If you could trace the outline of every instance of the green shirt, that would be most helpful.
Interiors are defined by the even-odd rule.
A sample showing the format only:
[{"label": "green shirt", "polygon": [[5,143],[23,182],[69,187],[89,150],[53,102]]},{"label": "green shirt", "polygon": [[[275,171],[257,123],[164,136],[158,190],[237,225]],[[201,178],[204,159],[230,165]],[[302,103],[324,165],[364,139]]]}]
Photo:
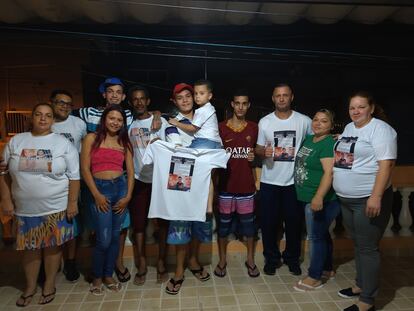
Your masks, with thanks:
[{"label": "green shirt", "polygon": [[[308,135],[305,139],[300,149],[297,154],[296,158],[294,174],[295,185],[298,199],[299,201],[310,202],[317,191],[324,172],[320,159],[325,158],[334,158],[334,153],[333,149],[334,145],[334,140],[331,135],[329,135],[320,141],[315,143],[313,141],[314,135]],[[332,188],[325,196],[323,201],[330,201],[336,199],[336,195]]]}]

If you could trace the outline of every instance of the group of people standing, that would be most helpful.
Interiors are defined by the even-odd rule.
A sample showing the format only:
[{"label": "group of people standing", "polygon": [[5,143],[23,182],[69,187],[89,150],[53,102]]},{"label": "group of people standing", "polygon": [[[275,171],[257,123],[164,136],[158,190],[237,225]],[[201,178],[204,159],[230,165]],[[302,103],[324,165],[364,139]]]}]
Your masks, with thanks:
[{"label": "group of people standing", "polygon": [[[341,209],[344,224],[355,245],[356,285],[340,290],[337,294],[344,298],[354,298],[359,296],[359,301],[343,310],[350,311],[375,311],[374,300],[378,292],[380,264],[379,243],[391,215],[392,199],[391,174],[397,155],[397,133],[387,122],[382,110],[376,105],[372,96],[366,92],[357,92],[349,97],[349,115],[352,121],[345,128],[342,134],[332,136],[331,131],[334,125],[334,116],[331,111],[324,109],[317,111],[312,120],[290,108],[294,96],[290,85],[282,84],[274,88],[272,99],[276,110],[260,120],[256,154],[264,158],[260,186],[260,217],[265,261],[264,272],[271,275],[284,263],[288,265],[290,272],[294,275],[302,274],[299,261],[301,250],[301,221],[304,210],[310,250],[310,264],[307,277],[294,284],[294,289],[301,292],[320,289],[326,281],[335,276],[333,265],[333,245],[328,228]],[[278,248],[278,224],[283,220],[286,237],[286,246],[282,255]]]},{"label": "group of people standing", "polygon": [[[257,232],[255,216],[256,176],[253,162],[256,156],[262,159],[258,213],[263,242],[264,273],[271,276],[285,263],[293,275],[301,275],[300,259],[301,253],[302,223],[305,215],[311,257],[308,275],[293,285],[297,291],[316,290],[336,274],[333,267],[333,244],[329,232],[329,226],[342,209],[344,224],[355,243],[356,284],[337,293],[344,298],[360,297],[358,303],[344,310],[375,310],[374,299],[378,292],[380,259],[378,245],[390,217],[392,194],[390,179],[396,156],[396,132],[376,115],[377,106],[369,93],[357,92],[349,98],[349,113],[352,121],[339,136],[333,136],[334,114],[326,109],[318,110],[312,119],[290,108],[294,97],[291,86],[284,84],[275,85],[272,96],[275,110],[261,119],[259,125],[245,119],[251,104],[247,90],[236,90],[231,99],[232,117],[218,124],[214,107],[210,102],[213,90],[210,81],[201,80],[191,85],[182,83],[175,85],[171,98],[179,113],[164,120],[159,112],[149,112],[150,96],[145,86],[133,86],[125,93],[125,85],[117,78],[107,78],[98,89],[107,103],[104,109],[87,107],[72,112],[72,97],[68,91],[58,90],[52,93],[50,104],[38,104],[33,109],[31,131],[13,136],[5,148],[3,169],[0,173],[1,202],[4,215],[15,215],[17,220],[17,250],[23,250],[23,264],[26,277],[26,288],[15,304],[22,307],[29,305],[36,291],[39,269],[44,264],[45,274],[40,304],[50,303],[55,297],[55,278],[60,265],[62,245],[65,250],[64,272],[68,280],[74,281],[79,278],[75,260],[76,251],[75,238],[79,231],[78,203],[80,188],[84,188],[81,194],[82,210],[97,238],[92,257],[93,278],[90,288],[91,295],[103,295],[105,288],[116,293],[122,289],[121,283],[131,280],[131,274],[124,265],[122,256],[128,227],[132,226],[136,272],[133,281],[135,285],[144,285],[148,271],[145,250],[145,231],[150,213],[158,228],[158,260],[156,266],[158,283],[166,281],[166,293],[178,294],[184,281],[184,273],[186,266],[200,282],[209,281],[210,275],[198,260],[200,243],[212,241],[213,194],[218,193],[217,209],[219,261],[213,270],[216,277],[225,277],[227,272],[226,254],[228,237],[237,223],[237,233],[247,240],[246,272],[251,277],[258,277],[261,273],[254,260],[254,242]],[[154,170],[157,154],[147,150],[158,144],[158,140],[167,142],[164,147],[179,146],[181,151],[212,149],[214,162],[208,168],[200,202],[195,202],[207,216],[194,221],[154,213],[153,206],[159,204],[151,191],[163,191],[156,187],[158,175]],[[171,171],[167,191],[189,192],[195,179],[193,173],[178,175]],[[176,267],[173,277],[169,279],[165,261],[167,243],[176,247]],[[282,254],[279,247],[281,224],[286,235],[286,246]],[[211,168],[225,168],[212,173],[219,176],[217,185],[211,177]],[[123,110],[120,105],[126,97],[132,110]],[[227,156],[219,156],[219,149],[225,149]],[[186,158],[192,171],[195,162]],[[80,174],[86,186],[80,187]],[[194,113],[194,100],[199,107]],[[113,278],[114,271],[118,281]]]}]

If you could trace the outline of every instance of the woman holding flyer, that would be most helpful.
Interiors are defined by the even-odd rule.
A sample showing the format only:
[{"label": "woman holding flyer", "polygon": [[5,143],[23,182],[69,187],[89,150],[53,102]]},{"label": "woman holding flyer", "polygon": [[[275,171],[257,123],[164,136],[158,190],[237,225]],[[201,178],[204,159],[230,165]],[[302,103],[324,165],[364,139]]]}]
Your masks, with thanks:
[{"label": "woman holding flyer", "polygon": [[21,133],[13,137],[5,147],[3,156],[7,166],[7,170],[0,173],[0,179],[1,205],[3,209],[3,214],[10,216],[15,215],[17,220],[17,250],[23,251],[23,266],[26,278],[26,288],[16,302],[17,307],[24,307],[30,304],[36,292],[38,275],[43,256],[46,277],[38,304],[47,304],[53,301],[56,293],[55,280],[61,258],[61,245],[73,238],[73,230],[72,219],[77,213],[77,201],[79,190],[79,159],[78,152],[72,144],[68,144],[66,138],[51,131],[54,116],[52,107],[48,104],[39,104],[34,107],[32,114],[32,128],[30,132]]}]

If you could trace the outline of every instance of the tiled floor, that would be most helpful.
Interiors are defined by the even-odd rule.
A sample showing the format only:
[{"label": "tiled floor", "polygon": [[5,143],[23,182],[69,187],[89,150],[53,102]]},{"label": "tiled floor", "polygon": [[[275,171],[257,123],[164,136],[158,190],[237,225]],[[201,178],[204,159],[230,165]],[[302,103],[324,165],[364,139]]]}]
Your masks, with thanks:
[{"label": "tiled floor", "polygon": [[[298,278],[290,275],[285,266],[278,270],[276,276],[268,276],[262,275],[256,279],[248,278],[244,264],[244,256],[239,253],[231,253],[228,262],[228,275],[222,279],[213,276],[212,269],[213,265],[207,267],[212,276],[209,281],[202,283],[195,279],[191,273],[186,272],[186,278],[178,296],[170,296],[164,292],[165,284],[155,284],[155,269],[151,267],[145,285],[141,287],[136,286],[131,282],[127,283],[121,292],[115,294],[107,292],[104,296],[98,297],[88,294],[88,284],[82,279],[75,284],[67,283],[60,272],[58,279],[56,299],[50,304],[45,306],[37,306],[40,288],[31,305],[24,310],[43,310],[64,311],[85,310],[89,311],[100,310],[110,311],[117,310],[176,310],[229,311],[280,310],[287,311],[294,310],[321,311],[340,310],[352,304],[353,300],[346,300],[337,296],[336,290],[353,285],[354,271],[353,261],[341,259],[336,261],[338,265],[337,274],[335,280],[331,280],[320,290],[308,293],[297,293],[291,287]],[[401,258],[387,257],[383,259],[381,292],[377,301],[378,310],[414,310],[414,257]],[[0,310],[16,310],[15,302],[20,293],[20,288],[23,282],[22,268],[17,268],[19,273],[12,273],[12,267],[0,267],[1,280],[0,287]],[[263,265],[263,257],[258,254],[257,263],[261,270]],[[301,266],[306,270],[307,264],[306,260]],[[128,260],[128,265],[132,270],[132,261]],[[217,258],[213,255],[213,263],[217,263]]]}]

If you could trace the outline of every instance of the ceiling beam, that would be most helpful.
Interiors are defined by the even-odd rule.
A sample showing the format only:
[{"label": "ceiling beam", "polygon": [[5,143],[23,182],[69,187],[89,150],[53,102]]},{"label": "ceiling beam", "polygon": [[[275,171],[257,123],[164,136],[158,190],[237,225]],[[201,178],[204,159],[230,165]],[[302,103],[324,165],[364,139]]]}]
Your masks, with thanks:
[{"label": "ceiling beam", "polygon": [[[288,4],[301,4],[324,5],[350,5],[373,6],[382,6],[403,7],[414,7],[414,0],[400,0],[396,1],[384,0],[259,0],[263,3]],[[229,2],[253,2],[255,1],[249,0],[226,0]],[[221,1],[223,0],[210,0],[212,2]]]}]

